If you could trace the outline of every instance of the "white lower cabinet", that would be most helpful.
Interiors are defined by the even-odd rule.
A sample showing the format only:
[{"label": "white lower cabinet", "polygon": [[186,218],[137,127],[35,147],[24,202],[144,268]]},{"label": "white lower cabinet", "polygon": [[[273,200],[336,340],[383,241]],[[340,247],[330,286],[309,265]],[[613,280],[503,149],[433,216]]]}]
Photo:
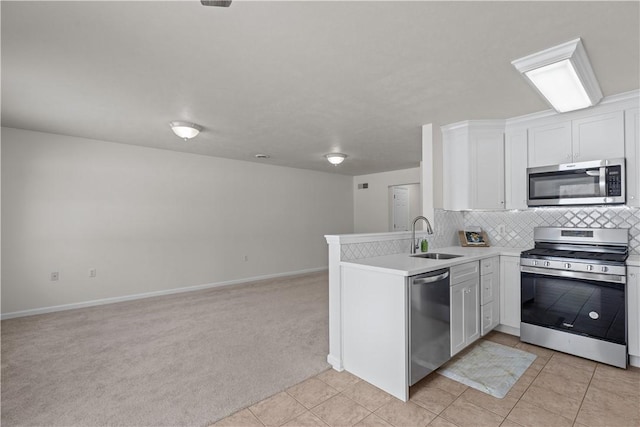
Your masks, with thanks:
[{"label": "white lower cabinet", "polygon": [[627,299],[628,305],[627,309],[628,317],[628,352],[630,356],[630,361],[633,366],[640,366],[640,313],[638,312],[640,308],[640,267],[635,267],[629,266],[627,273]]},{"label": "white lower cabinet", "polygon": [[500,331],[520,336],[521,307],[520,268],[520,257],[516,256],[500,256],[500,288],[499,292],[500,296]]},{"label": "white lower cabinet", "polygon": [[452,267],[451,272],[450,310],[451,316],[451,357],[476,340],[480,337],[479,294],[479,279],[478,262],[471,262]]},{"label": "white lower cabinet", "polygon": [[499,304],[500,282],[500,278],[499,257],[488,258],[480,261],[480,292],[481,298],[480,302],[481,322],[481,335],[484,336],[496,327],[499,323],[500,303]]}]

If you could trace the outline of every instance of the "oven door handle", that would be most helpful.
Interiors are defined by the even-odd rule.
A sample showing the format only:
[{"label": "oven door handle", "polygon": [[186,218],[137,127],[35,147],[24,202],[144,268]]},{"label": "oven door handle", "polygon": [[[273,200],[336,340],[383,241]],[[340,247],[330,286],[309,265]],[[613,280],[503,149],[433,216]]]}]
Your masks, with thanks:
[{"label": "oven door handle", "polygon": [[626,284],[626,276],[622,275],[611,275],[594,273],[590,273],[571,271],[567,271],[533,267],[525,266],[521,266],[521,272],[527,273],[538,274],[548,276],[565,277],[569,278],[582,279],[612,283]]}]

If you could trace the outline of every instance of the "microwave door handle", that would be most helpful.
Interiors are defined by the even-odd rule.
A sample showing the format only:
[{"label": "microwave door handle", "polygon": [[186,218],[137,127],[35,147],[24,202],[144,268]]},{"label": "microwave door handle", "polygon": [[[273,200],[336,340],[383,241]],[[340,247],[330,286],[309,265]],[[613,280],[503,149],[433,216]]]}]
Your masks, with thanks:
[{"label": "microwave door handle", "polygon": [[600,193],[601,197],[607,197],[606,188],[606,167],[600,167],[599,170],[600,171],[599,178],[599,185]]}]

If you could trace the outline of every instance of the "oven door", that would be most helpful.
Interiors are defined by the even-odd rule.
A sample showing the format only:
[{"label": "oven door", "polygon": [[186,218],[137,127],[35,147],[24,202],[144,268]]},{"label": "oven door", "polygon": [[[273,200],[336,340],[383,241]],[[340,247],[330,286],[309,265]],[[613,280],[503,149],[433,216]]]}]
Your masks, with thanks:
[{"label": "oven door", "polygon": [[[603,340],[618,344],[626,344],[626,311],[625,284],[601,281],[602,276],[595,276],[599,280],[592,280],[587,278],[566,277],[574,273],[562,271],[538,273],[521,271],[521,322]],[[588,276],[583,273],[576,273],[582,276]]]}]

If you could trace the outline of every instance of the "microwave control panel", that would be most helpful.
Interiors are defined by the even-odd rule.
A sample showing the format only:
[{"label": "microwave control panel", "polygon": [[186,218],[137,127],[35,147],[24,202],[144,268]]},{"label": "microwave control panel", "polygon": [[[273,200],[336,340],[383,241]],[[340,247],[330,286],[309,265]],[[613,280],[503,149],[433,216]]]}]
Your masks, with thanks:
[{"label": "microwave control panel", "polygon": [[609,166],[606,170],[606,179],[607,193],[607,197],[621,196],[622,189],[622,185],[621,166]]}]

